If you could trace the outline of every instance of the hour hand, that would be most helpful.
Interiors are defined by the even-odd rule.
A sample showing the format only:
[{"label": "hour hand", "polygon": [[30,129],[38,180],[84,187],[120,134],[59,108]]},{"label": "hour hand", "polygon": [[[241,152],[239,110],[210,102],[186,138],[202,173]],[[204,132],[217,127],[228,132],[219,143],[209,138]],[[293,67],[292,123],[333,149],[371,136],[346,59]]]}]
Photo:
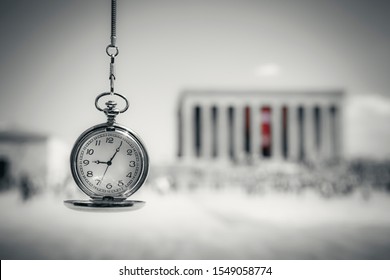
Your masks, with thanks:
[{"label": "hour hand", "polygon": [[97,161],[93,161],[93,163],[100,164],[108,164],[108,162],[107,162],[96,160]]}]

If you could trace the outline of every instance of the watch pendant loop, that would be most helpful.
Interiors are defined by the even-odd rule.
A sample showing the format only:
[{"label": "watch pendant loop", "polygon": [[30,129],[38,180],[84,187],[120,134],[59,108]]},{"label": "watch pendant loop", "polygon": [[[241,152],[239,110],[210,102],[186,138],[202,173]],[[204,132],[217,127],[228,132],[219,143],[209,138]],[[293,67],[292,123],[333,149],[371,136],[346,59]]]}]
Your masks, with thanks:
[{"label": "watch pendant loop", "polygon": [[95,100],[95,106],[99,111],[103,111],[106,109],[102,109],[99,105],[99,99],[105,96],[109,95],[113,95],[118,96],[124,100],[125,102],[125,106],[121,111],[120,109],[118,113],[122,113],[126,111],[129,107],[129,103],[126,97],[118,93],[115,93],[111,94],[111,92],[106,92],[97,96]]},{"label": "watch pendant loop", "polygon": [[112,57],[116,57],[119,53],[119,50],[117,46],[113,45],[108,45],[106,48],[106,52],[108,56]]}]

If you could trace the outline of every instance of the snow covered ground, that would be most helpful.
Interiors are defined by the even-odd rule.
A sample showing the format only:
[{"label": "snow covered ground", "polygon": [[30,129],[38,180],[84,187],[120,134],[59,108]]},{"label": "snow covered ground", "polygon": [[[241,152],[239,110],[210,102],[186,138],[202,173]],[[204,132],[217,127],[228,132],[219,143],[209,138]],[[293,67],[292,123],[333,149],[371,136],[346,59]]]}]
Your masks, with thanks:
[{"label": "snow covered ground", "polygon": [[161,195],[145,187],[132,198],[146,201],[146,207],[136,211],[115,213],[95,213],[70,210],[63,205],[63,198],[52,194],[38,195],[24,203],[17,192],[0,193],[0,259],[7,259],[390,259],[390,194],[374,191],[368,199],[356,192],[351,195],[326,199],[314,193],[306,192],[299,194],[270,193],[253,196],[234,190],[183,191]]}]

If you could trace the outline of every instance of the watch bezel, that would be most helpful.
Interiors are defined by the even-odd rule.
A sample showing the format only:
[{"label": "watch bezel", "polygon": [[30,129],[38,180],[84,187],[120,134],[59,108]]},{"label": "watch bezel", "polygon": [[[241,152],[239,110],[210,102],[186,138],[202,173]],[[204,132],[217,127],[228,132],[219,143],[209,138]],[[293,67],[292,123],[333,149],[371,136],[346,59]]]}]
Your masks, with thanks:
[{"label": "watch bezel", "polygon": [[[141,138],[132,130],[120,124],[107,125],[107,123],[102,123],[89,128],[82,133],[77,139],[72,149],[70,157],[71,173],[78,187],[93,200],[112,200],[116,201],[125,200],[133,194],[143,185],[147,178],[149,171],[149,159],[147,151]],[[102,132],[113,132],[113,131],[121,133],[123,135],[132,139],[138,147],[140,152],[141,162],[140,175],[133,187],[122,192],[108,195],[104,195],[94,192],[88,188],[82,180],[77,168],[77,157],[82,147],[87,140],[96,135]]]}]

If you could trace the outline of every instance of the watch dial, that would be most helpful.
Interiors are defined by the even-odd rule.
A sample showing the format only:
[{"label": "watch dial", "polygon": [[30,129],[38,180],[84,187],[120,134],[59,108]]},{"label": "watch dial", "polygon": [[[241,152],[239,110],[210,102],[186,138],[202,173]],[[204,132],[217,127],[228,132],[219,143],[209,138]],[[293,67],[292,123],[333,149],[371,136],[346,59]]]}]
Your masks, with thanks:
[{"label": "watch dial", "polygon": [[136,185],[143,172],[147,172],[144,167],[144,158],[145,154],[136,140],[131,136],[125,133],[118,131],[102,131],[93,134],[80,143],[81,145],[76,156],[77,173],[82,185],[97,196],[121,197],[123,193],[131,191]]}]

